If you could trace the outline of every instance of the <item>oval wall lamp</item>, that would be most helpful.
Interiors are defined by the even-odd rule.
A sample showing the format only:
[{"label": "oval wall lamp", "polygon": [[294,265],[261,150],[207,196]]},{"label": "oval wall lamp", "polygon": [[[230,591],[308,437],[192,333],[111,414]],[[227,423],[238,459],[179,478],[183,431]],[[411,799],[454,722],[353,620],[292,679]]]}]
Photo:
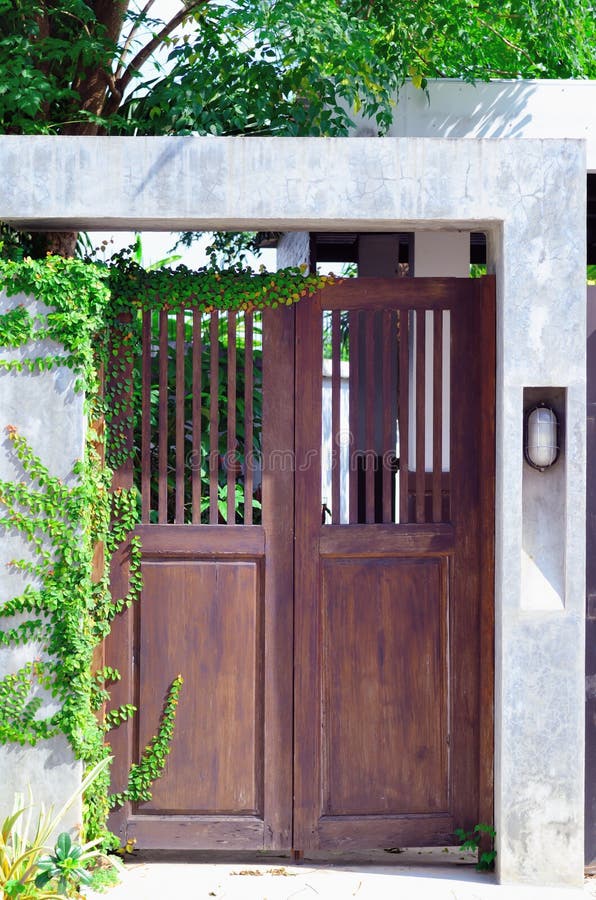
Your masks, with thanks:
[{"label": "oval wall lamp", "polygon": [[529,408],[525,413],[524,442],[524,455],[527,463],[532,467],[540,471],[544,471],[555,463],[559,455],[560,444],[559,439],[559,422],[555,411],[549,406],[544,403],[538,403]]}]

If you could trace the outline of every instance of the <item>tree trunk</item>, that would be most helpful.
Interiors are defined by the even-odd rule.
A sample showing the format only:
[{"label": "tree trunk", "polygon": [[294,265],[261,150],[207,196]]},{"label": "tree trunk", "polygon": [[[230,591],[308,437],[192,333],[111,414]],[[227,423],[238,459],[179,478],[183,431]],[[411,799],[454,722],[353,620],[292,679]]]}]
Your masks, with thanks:
[{"label": "tree trunk", "polygon": [[40,233],[40,250],[43,250],[45,244],[45,253],[41,252],[40,256],[48,254],[56,255],[64,257],[73,257],[75,253],[76,244],[78,236],[77,232],[57,232]]}]

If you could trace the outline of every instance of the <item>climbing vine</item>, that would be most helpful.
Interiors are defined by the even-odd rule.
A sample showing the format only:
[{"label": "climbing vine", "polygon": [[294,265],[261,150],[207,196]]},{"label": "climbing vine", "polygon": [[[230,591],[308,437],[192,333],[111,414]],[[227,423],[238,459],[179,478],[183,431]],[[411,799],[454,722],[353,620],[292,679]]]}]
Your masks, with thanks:
[{"label": "climbing vine", "polygon": [[[115,616],[139,597],[141,586],[139,538],[131,534],[139,520],[137,490],[111,490],[113,470],[126,461],[131,451],[127,438],[137,413],[133,365],[140,351],[142,311],[155,309],[248,310],[292,304],[331,281],[330,277],[304,276],[297,268],[256,275],[241,268],[192,272],[187,269],[144,271],[123,252],[109,266],[53,256],[44,260],[0,261],[0,289],[8,296],[25,295],[26,300],[0,315],[0,373],[38,372],[67,368],[75,375],[75,391],[84,392],[88,426],[83,457],[73,462],[71,475],[63,481],[51,473],[17,421],[2,423],[10,450],[22,473],[20,480],[0,480],[0,534],[18,534],[31,550],[21,558],[9,560],[8,570],[21,576],[26,585],[16,597],[0,597],[0,646],[32,645],[38,650],[36,657],[0,680],[0,741],[32,745],[60,733],[66,734],[76,756],[89,767],[110,753],[107,733],[137,712],[131,702],[99,715],[109,701],[109,686],[121,677],[109,666],[93,672],[93,650],[106,637]],[[102,837],[107,847],[112,842],[105,825],[110,806],[150,798],[151,784],[163,771],[174,729],[176,707],[183,680],[179,675],[169,687],[158,731],[130,772],[126,790],[110,796],[107,771],[86,794],[84,829],[87,838]],[[108,577],[111,556],[126,539],[130,548],[129,590],[124,597],[112,597]],[[104,571],[95,571],[97,545],[104,545]],[[44,702],[49,695],[58,702],[50,705]],[[107,374],[102,392],[102,372]]]},{"label": "climbing vine", "polygon": [[128,785],[125,791],[113,794],[109,798],[111,808],[118,807],[130,800],[141,801],[147,801],[151,799],[151,786],[163,772],[174,731],[176,711],[179,695],[183,682],[183,677],[179,674],[171,684],[164,706],[159,732],[151,741],[144,751],[138,764],[133,764],[130,771]]}]

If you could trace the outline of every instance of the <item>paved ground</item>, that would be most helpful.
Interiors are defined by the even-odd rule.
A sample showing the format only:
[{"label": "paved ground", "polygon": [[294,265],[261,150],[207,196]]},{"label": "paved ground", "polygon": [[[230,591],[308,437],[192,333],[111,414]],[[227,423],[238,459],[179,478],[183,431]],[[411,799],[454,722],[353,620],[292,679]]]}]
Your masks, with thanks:
[{"label": "paved ground", "polygon": [[170,900],[181,898],[188,900],[319,900],[381,900],[386,897],[398,900],[534,900],[596,900],[596,878],[587,879],[584,890],[502,886],[496,884],[494,876],[478,873],[457,851],[408,851],[398,855],[380,852],[364,857],[352,854],[341,857],[309,858],[301,865],[293,865],[287,857],[258,854],[238,854],[217,857],[211,853],[171,853],[135,854],[127,866],[121,884],[106,894],[87,893],[89,900]]}]

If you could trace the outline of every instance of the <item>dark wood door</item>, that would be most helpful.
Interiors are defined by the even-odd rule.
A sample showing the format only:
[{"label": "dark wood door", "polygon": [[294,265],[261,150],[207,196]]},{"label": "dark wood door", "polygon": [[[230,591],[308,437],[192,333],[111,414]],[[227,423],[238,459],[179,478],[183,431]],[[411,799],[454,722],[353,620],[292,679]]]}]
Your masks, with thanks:
[{"label": "dark wood door", "polygon": [[453,829],[492,820],[492,745],[493,610],[492,579],[494,444],[494,284],[491,278],[479,281],[454,279],[359,279],[333,286],[299,305],[296,315],[296,454],[294,846],[303,849],[437,845],[454,842]]},{"label": "dark wood door", "polygon": [[[115,487],[129,487],[136,479],[142,498],[142,523],[130,539],[141,538],[142,598],[117,617],[106,647],[106,663],[118,667],[123,678],[112,689],[112,705],[134,702],[139,713],[109,734],[114,752],[113,790],[124,790],[131,765],[137,763],[158,727],[168,689],[178,674],[183,676],[173,739],[164,774],[153,784],[151,800],[127,803],[112,814],[110,825],[122,840],[133,839],[144,848],[221,849],[281,848],[291,846],[292,792],[293,466],[280,464],[280,450],[293,450],[294,311],[286,309],[253,314],[145,313],[143,318],[142,403],[140,431],[135,440],[141,455],[117,471]],[[113,558],[112,581],[115,596],[125,596],[128,581],[130,540]]]},{"label": "dark wood door", "polygon": [[[142,598],[118,617],[106,646],[106,663],[119,668],[123,678],[112,689],[112,705],[134,702],[139,712],[112,732],[114,790],[124,790],[129,771],[155,733],[170,684],[179,673],[184,677],[171,752],[150,800],[126,803],[110,820],[115,833],[146,848],[231,849],[365,847],[453,843],[453,828],[492,819],[492,591],[494,372],[494,283],[484,280],[360,279],[333,286],[292,308],[234,315],[189,311],[143,314],[143,357],[139,372],[141,401],[140,432],[126,439],[140,451],[116,473],[115,487],[139,486],[143,521],[132,538],[141,538]],[[131,540],[114,556],[112,578],[115,596],[127,593]]]}]

